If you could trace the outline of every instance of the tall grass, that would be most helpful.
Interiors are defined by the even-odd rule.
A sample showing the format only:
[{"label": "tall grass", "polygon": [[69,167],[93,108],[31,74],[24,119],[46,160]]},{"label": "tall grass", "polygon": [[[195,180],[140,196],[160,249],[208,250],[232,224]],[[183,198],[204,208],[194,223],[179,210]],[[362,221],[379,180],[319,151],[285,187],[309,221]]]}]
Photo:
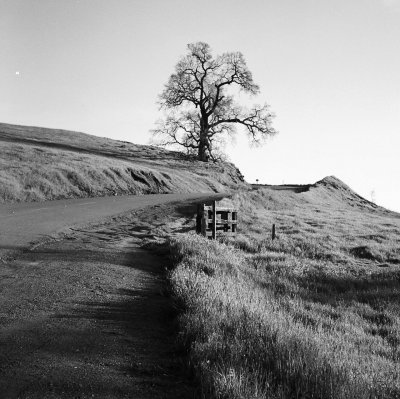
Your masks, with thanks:
[{"label": "tall grass", "polygon": [[[171,240],[171,252],[176,267],[170,272],[170,281],[177,307],[180,311],[181,342],[187,348],[191,364],[199,380],[204,398],[400,398],[400,268],[398,264],[400,252],[400,223],[396,215],[366,206],[356,206],[347,198],[323,200],[325,188],[318,187],[302,194],[274,192],[266,189],[239,194],[232,201],[241,211],[240,227],[245,231],[234,240],[216,243],[191,234],[179,236]],[[273,241],[268,237],[272,222],[278,225],[279,238]]]}]

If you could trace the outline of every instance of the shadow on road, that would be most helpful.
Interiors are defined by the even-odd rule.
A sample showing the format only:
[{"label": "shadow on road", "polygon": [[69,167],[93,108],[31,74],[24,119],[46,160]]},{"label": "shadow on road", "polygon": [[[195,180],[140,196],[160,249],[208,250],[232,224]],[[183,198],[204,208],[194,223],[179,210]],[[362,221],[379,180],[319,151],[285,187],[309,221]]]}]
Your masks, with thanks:
[{"label": "shadow on road", "polygon": [[184,364],[174,343],[173,307],[165,292],[163,273],[164,265],[163,259],[133,245],[126,247],[126,242],[116,240],[105,248],[99,242],[83,243],[79,239],[56,242],[25,252],[11,265],[15,278],[8,281],[6,289],[0,291],[0,299],[3,305],[1,317],[0,342],[0,398],[69,398],[73,397],[88,398],[134,397],[139,398],[194,398],[192,385],[184,369]]}]

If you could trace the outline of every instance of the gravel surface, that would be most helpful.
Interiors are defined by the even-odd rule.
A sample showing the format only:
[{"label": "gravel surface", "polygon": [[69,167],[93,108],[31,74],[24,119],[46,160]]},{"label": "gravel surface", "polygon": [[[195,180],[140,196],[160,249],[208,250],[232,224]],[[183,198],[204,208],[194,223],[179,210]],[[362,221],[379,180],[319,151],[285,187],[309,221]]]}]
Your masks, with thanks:
[{"label": "gravel surface", "polygon": [[184,218],[193,211],[189,206],[176,211],[177,205],[160,205],[109,219],[95,225],[72,229],[53,240],[15,254],[13,259],[3,260],[0,265],[0,398],[195,398],[195,389],[186,369],[183,353],[175,344],[174,311],[165,286],[165,271],[168,259],[142,247],[144,243],[156,243],[174,232],[186,231],[194,227]]}]

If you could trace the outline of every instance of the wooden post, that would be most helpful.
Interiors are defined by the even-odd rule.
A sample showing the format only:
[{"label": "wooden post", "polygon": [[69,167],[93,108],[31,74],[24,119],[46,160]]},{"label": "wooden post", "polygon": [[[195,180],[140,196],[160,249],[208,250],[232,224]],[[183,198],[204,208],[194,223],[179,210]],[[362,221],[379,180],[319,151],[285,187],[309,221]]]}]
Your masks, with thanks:
[{"label": "wooden post", "polygon": [[273,241],[276,237],[276,227],[274,223],[272,226],[272,239]]},{"label": "wooden post", "polygon": [[237,232],[237,213],[236,211],[232,211],[232,220],[236,222],[234,223],[232,223],[232,232],[235,233]]},{"label": "wooden post", "polygon": [[213,201],[212,206],[212,239],[215,240],[216,238],[216,201]]}]

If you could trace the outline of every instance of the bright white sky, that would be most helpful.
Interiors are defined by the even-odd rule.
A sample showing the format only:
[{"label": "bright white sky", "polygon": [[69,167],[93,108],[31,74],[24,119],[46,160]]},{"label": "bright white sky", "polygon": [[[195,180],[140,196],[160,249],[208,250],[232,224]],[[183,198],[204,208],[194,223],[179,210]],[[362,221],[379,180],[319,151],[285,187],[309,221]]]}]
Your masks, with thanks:
[{"label": "bright white sky", "polygon": [[227,147],[228,156],[241,170],[248,181],[273,184],[290,183],[312,183],[328,175],[335,175],[369,200],[373,190],[378,204],[400,212],[400,0],[164,0],[0,0],[0,122],[68,129],[144,144],[149,142],[149,131],[160,114],[156,104],[157,98],[180,56],[185,55],[187,43],[201,41],[209,43],[216,54],[228,51],[242,51],[255,80],[261,87],[261,94],[254,102],[268,102],[276,114],[275,127],[281,132],[260,149],[249,148],[244,135],[238,135],[236,145]]}]

